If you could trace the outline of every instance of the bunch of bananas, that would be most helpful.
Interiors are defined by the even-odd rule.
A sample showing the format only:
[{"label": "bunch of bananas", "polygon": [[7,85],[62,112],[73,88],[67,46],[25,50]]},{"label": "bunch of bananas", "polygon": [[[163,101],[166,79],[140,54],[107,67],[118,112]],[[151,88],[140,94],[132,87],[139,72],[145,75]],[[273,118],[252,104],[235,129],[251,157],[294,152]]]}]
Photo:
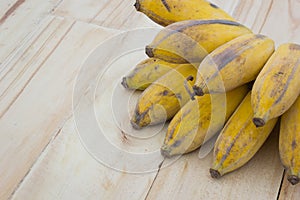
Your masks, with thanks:
[{"label": "bunch of bananas", "polygon": [[300,114],[300,72],[300,45],[289,43],[280,45],[275,51],[274,41],[266,36],[252,33],[250,29],[237,22],[228,14],[213,4],[205,0],[137,0],[135,6],[138,11],[142,12],[154,21],[165,27],[157,34],[152,43],[146,46],[145,51],[149,58],[141,62],[127,75],[123,77],[122,84],[125,88],[143,91],[139,98],[131,119],[132,126],[137,129],[171,120],[161,149],[161,154],[166,157],[188,153],[198,148],[219,132],[217,140],[214,146],[213,161],[210,171],[212,178],[218,178],[241,167],[251,159],[267,139],[281,115],[279,152],[282,163],[288,174],[288,180],[293,184],[297,184],[300,179]]}]

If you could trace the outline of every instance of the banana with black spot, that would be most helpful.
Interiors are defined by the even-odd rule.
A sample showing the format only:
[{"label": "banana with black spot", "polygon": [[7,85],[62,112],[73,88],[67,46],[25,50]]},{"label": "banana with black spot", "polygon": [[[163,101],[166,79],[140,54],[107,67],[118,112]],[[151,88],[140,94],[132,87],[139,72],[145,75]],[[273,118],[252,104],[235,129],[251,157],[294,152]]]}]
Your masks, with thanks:
[{"label": "banana with black spot", "polygon": [[167,157],[188,153],[198,148],[212,137],[219,131],[221,130],[227,120],[235,110],[248,92],[249,90],[247,84],[227,93],[207,94],[201,97],[196,97],[195,100],[190,100],[174,117],[171,121],[168,127],[164,142],[161,148],[161,154]]},{"label": "banana with black spot", "polygon": [[188,21],[183,21],[172,24],[166,27],[159,32],[151,43],[152,44],[147,45],[145,51],[148,56],[158,58],[169,62],[176,63],[200,63],[203,59],[207,55],[218,47],[233,39],[246,34],[253,33],[248,28],[238,23],[233,21],[223,20],[186,20]]},{"label": "banana with black spot", "polygon": [[[143,92],[139,98],[134,111],[133,115],[131,119],[131,123],[134,128],[139,129],[148,125],[152,125],[162,123],[171,118],[176,114],[185,103],[189,101],[190,95],[186,89],[187,86],[189,90],[192,90],[192,85],[194,82],[197,72],[197,68],[190,64],[183,64],[174,69],[172,69],[152,84]],[[187,78],[191,79],[186,85],[184,84]]]},{"label": "banana with black spot", "polygon": [[180,21],[195,19],[223,19],[230,20],[234,21],[234,19],[227,13],[221,9],[217,6],[205,0],[136,0],[136,3],[134,5],[136,9],[146,15],[155,22],[163,26],[166,26],[173,23]]},{"label": "banana with black spot", "polygon": [[288,111],[281,116],[280,132],[279,143],[279,150],[281,161],[286,170],[287,176],[288,181],[293,185],[298,184],[300,180],[300,114],[299,116],[300,110],[300,96]]},{"label": "banana with black spot", "polygon": [[141,62],[122,79],[122,83],[121,83],[125,88],[130,89],[145,90],[148,86],[172,69],[176,68],[179,64],[170,63],[156,58],[149,58]]},{"label": "banana with black spot", "polygon": [[291,43],[287,43],[279,46],[263,68],[259,74],[253,85],[252,100],[251,99],[254,112],[253,122],[257,127],[264,126],[265,123],[271,119],[280,116],[290,108],[300,94],[300,45]]},{"label": "banana with black spot", "polygon": [[218,48],[211,53],[203,60],[198,69],[199,75],[193,88],[196,95],[200,96],[209,93],[220,93],[231,90],[255,79],[267,61],[274,51],[274,41],[266,36],[258,34],[247,34],[234,39]]},{"label": "banana with black spot", "polygon": [[213,154],[213,163],[211,168],[210,173],[213,178],[219,178],[225,174],[233,171],[239,168],[248,162],[256,153],[264,143],[275,126],[277,121],[277,117],[271,120],[263,127],[257,128],[252,122],[253,114],[253,110],[251,106],[251,92],[249,92],[232,116],[230,118],[221,132],[216,141]]}]

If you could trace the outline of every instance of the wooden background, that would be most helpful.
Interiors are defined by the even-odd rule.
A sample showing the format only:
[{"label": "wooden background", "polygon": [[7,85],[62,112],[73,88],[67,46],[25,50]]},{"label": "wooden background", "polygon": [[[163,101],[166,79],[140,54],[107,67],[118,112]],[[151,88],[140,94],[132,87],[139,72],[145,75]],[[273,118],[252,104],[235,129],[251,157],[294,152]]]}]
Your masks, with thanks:
[{"label": "wooden background", "polygon": [[[159,27],[140,13],[136,12],[133,6],[134,0],[18,0],[0,0],[0,194],[0,199],[109,199],[265,199],[300,199],[300,185],[292,186],[287,183],[278,155],[278,136],[274,133],[254,158],[245,166],[219,180],[212,180],[207,170],[211,162],[211,155],[200,160],[196,152],[182,157],[172,165],[151,173],[139,174],[122,173],[103,166],[92,157],[81,144],[77,134],[72,113],[72,93],[75,80],[82,64],[92,50],[106,39],[121,31],[141,27]],[[255,31],[268,35],[276,41],[277,46],[284,42],[300,42],[300,0],[213,0],[213,2]]]}]

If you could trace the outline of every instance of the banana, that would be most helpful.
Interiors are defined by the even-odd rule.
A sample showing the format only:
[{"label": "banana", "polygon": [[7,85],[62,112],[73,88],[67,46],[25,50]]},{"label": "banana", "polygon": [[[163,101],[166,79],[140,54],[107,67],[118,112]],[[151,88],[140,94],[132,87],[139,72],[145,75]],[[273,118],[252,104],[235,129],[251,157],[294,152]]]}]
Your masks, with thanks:
[{"label": "banana", "polygon": [[271,119],[277,117],[281,115],[290,108],[300,94],[300,45],[289,43],[280,45],[268,61],[259,74],[253,86],[252,99],[252,105],[254,112],[253,122],[257,127],[264,126],[265,123]]},{"label": "banana", "polygon": [[300,110],[300,97],[296,101],[288,111],[282,115],[281,120],[280,129],[279,146],[279,150],[281,161],[283,165],[287,171],[288,179],[289,182],[294,185],[300,182],[300,177],[300,114],[299,116]]},{"label": "banana", "polygon": [[235,38],[242,35],[251,33],[251,30],[240,24],[236,22],[225,20],[186,20],[188,21],[183,21],[172,24],[166,27],[159,32],[154,39],[151,44],[147,45],[145,50],[147,55],[150,57],[154,57],[159,58],[166,61],[174,63],[200,63],[204,57],[215,49],[219,46]]},{"label": "banana", "polygon": [[164,122],[174,116],[186,102],[190,99],[190,95],[183,84],[188,77],[191,81],[185,85],[191,90],[191,86],[194,82],[196,76],[197,70],[193,65],[189,64],[185,64],[177,67],[178,68],[173,69],[152,84],[143,92],[139,98],[132,117],[131,119],[131,123],[134,128],[138,129],[151,124],[152,125]]},{"label": "banana", "polygon": [[225,174],[235,170],[247,163],[255,154],[263,144],[271,132],[277,121],[277,117],[271,120],[263,127],[258,128],[252,123],[253,111],[251,105],[251,93],[250,91],[237,109],[228,121],[218,137],[214,147],[213,162],[211,170],[210,168],[210,173],[213,178],[219,178]]},{"label": "banana", "polygon": [[232,17],[224,11],[213,4],[205,0],[136,0],[135,6],[136,10],[142,12],[155,22],[163,26],[166,26],[173,23],[180,21],[195,19],[225,19],[235,21]]},{"label": "banana", "polygon": [[193,88],[196,95],[201,96],[208,93],[216,93],[229,91],[235,88],[253,80],[256,78],[262,68],[274,51],[274,44],[273,40],[263,35],[255,34],[248,34],[239,37],[221,46],[208,55],[202,62],[199,67],[198,72],[199,75]]},{"label": "banana", "polygon": [[121,83],[125,88],[129,89],[133,89],[144,90],[151,84],[170,70],[178,66],[178,64],[170,63],[164,61],[156,58],[149,58],[141,62],[122,79],[122,83]]},{"label": "banana", "polygon": [[217,133],[224,125],[224,124],[240,103],[248,92],[248,87],[245,85],[227,93],[209,94],[205,95],[202,97],[197,97],[194,101],[190,100],[175,116],[170,123],[168,127],[163,146],[161,148],[161,154],[166,157],[170,157],[174,155],[178,155],[191,152],[199,147]]}]

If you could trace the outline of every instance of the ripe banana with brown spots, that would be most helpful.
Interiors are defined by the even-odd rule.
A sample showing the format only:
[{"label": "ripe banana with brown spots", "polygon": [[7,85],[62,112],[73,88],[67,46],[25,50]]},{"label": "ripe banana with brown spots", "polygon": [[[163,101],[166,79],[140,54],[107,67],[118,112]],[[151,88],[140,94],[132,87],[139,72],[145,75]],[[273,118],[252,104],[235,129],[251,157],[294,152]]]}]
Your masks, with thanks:
[{"label": "ripe banana with brown spots", "polygon": [[221,46],[208,55],[202,62],[199,67],[198,72],[199,75],[193,88],[196,95],[200,96],[209,93],[217,93],[231,90],[255,79],[267,61],[274,51],[274,44],[273,40],[263,35],[257,34],[248,34],[239,37]]},{"label": "ripe banana with brown spots", "polygon": [[289,43],[279,46],[278,48],[268,61],[264,67],[259,74],[253,86],[252,99],[252,105],[254,112],[253,123],[258,127],[262,126],[271,119],[277,117],[281,115],[290,108],[300,94],[300,45]]},{"label": "ripe banana with brown spots", "polygon": [[215,135],[219,131],[221,130],[225,123],[243,99],[249,90],[247,86],[245,85],[227,93],[209,94],[199,97],[194,100],[190,100],[175,116],[170,123],[168,127],[163,146],[161,148],[161,154],[167,157],[188,153],[200,147],[205,142]]},{"label": "ripe banana with brown spots", "polygon": [[156,58],[149,58],[141,62],[122,79],[122,84],[125,88],[130,89],[145,90],[148,86],[172,69],[173,69],[179,65],[179,64],[170,63]]},{"label": "ripe banana with brown spots", "polygon": [[166,74],[160,78],[152,84],[143,92],[139,98],[132,117],[131,122],[132,126],[137,129],[144,127],[148,125],[152,125],[164,122],[174,116],[186,102],[190,99],[190,95],[184,85],[184,83],[188,77],[191,81],[186,84],[186,87],[191,90],[196,76],[197,70],[193,65],[189,64],[183,64],[174,69],[172,69]]},{"label": "ripe banana with brown spots", "polygon": [[268,137],[277,122],[277,117],[271,120],[263,127],[256,128],[252,121],[253,115],[253,111],[251,105],[251,91],[248,94],[234,113],[228,121],[218,137],[214,147],[213,162],[210,173],[213,178],[219,178],[225,174],[235,170],[239,168],[248,162],[255,154],[260,148]]},{"label": "ripe banana with brown spots", "polygon": [[136,9],[146,15],[155,22],[163,26],[166,26],[173,23],[180,21],[195,19],[223,19],[230,20],[234,21],[234,19],[228,14],[217,6],[205,0],[136,0],[136,2],[134,5]]},{"label": "ripe banana with brown spots", "polygon": [[300,179],[300,114],[299,116],[300,110],[300,97],[296,101],[288,111],[282,115],[281,120],[280,129],[279,146],[279,150],[281,161],[286,170],[287,176],[289,182],[294,185],[299,183]]},{"label": "ripe banana with brown spots", "polygon": [[178,63],[200,63],[206,55],[214,50],[218,47],[227,42],[237,37],[242,35],[251,33],[251,30],[240,24],[236,22],[225,20],[189,20],[175,23],[168,26],[163,29],[157,34],[152,43],[146,46],[146,53],[149,57],[153,57],[161,59],[169,62]]}]

